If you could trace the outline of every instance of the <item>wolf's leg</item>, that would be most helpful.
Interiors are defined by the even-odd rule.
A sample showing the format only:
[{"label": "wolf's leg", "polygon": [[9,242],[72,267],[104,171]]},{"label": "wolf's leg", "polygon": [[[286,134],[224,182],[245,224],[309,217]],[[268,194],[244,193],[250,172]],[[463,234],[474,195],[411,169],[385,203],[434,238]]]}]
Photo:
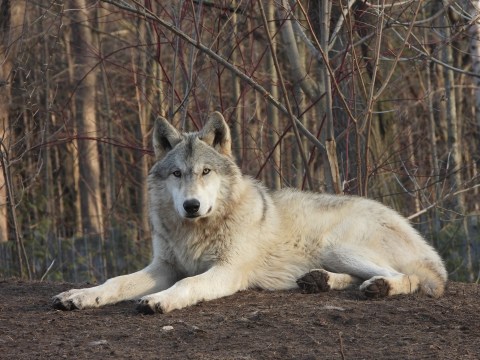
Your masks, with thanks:
[{"label": "wolf's leg", "polygon": [[418,276],[414,275],[407,275],[398,273],[400,274],[393,276],[375,276],[362,283],[360,289],[367,297],[374,298],[382,297],[401,294],[407,294],[415,292],[419,289],[420,282]]},{"label": "wolf's leg", "polygon": [[347,274],[330,272],[323,269],[314,269],[307,273],[297,280],[298,286],[307,293],[312,293],[325,292],[331,290],[342,290],[352,285],[362,283],[361,279]]},{"label": "wolf's leg", "polygon": [[177,280],[176,275],[172,268],[168,264],[161,262],[154,262],[142,270],[128,275],[120,276],[109,279],[104,284],[90,288],[82,289],[73,289],[56,295],[53,299],[53,307],[62,310],[69,310],[99,307],[104,305],[111,304],[126,300],[137,299],[142,296],[160,291],[169,287]]},{"label": "wolf's leg", "polygon": [[138,311],[145,314],[151,314],[155,312],[165,313],[176,309],[180,309],[197,303],[201,301],[206,301],[230,295],[244,289],[248,286],[243,280],[242,272],[238,269],[234,269],[223,266],[215,266],[204,273],[194,276],[182,279],[166,290],[153,294],[145,296],[138,301],[137,308]]},{"label": "wolf's leg", "polygon": [[374,298],[400,294],[406,294],[416,292],[419,287],[419,278],[415,275],[406,275],[395,270],[389,266],[384,265],[385,259],[378,259],[378,263],[373,260],[367,258],[371,254],[362,253],[362,249],[356,249],[340,248],[328,252],[325,257],[324,266],[330,270],[342,273],[349,274],[354,277],[365,280],[360,287],[360,290],[364,292],[366,296]]}]

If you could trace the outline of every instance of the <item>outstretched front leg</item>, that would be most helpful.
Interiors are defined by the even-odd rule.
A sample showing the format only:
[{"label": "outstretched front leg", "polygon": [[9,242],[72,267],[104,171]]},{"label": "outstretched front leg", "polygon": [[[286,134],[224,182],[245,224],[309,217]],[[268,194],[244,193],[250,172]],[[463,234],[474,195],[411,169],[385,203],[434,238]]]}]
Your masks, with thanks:
[{"label": "outstretched front leg", "polygon": [[90,288],[80,289],[72,289],[61,293],[53,297],[53,308],[61,310],[73,310],[78,309],[93,308],[116,303],[127,300],[137,299],[144,295],[154,293],[170,287],[177,279],[177,275],[170,265],[162,261],[155,261],[144,269],[134,273],[109,279],[104,284]]},{"label": "outstretched front leg", "polygon": [[137,306],[138,311],[145,314],[152,314],[156,312],[163,313],[169,312],[176,309],[180,309],[197,303],[202,301],[206,301],[230,295],[242,290],[246,289],[247,285],[244,275],[240,270],[225,266],[215,266],[204,273],[194,276],[182,279],[174,285],[166,290],[153,294],[145,296],[138,301]]}]

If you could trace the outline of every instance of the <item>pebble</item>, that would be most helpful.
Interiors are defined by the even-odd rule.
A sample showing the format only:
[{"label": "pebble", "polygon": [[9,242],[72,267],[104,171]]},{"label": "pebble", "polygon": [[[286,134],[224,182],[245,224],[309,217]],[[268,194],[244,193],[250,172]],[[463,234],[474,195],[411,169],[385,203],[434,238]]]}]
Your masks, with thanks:
[{"label": "pebble", "polygon": [[88,344],[88,345],[93,346],[104,345],[108,344],[108,341],[106,340],[100,340],[96,341],[93,341],[89,343]]}]

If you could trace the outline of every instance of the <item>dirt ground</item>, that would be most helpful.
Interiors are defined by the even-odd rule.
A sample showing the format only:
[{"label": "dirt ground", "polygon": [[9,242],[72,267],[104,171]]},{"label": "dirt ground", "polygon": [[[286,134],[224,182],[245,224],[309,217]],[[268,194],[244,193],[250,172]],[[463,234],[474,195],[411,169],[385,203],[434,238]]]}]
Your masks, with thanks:
[{"label": "dirt ground", "polygon": [[28,282],[6,280],[0,282],[0,359],[101,359],[105,358],[154,359],[480,359],[480,284],[449,283],[445,296],[438,300],[417,295],[402,296],[379,300],[368,300],[356,290],[315,294],[302,294],[300,290],[284,292],[248,291],[167,314],[145,315],[138,314],[133,303],[123,303],[99,309],[65,312],[52,309],[50,298],[57,293],[72,288],[72,284]]}]

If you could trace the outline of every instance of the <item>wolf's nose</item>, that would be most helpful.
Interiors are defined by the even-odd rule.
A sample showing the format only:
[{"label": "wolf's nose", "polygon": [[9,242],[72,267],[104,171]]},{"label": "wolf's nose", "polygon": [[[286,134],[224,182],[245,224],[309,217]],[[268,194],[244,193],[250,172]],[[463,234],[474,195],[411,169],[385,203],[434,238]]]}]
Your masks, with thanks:
[{"label": "wolf's nose", "polygon": [[200,207],[200,202],[196,199],[188,199],[190,200],[186,200],[183,204],[183,206],[188,215],[193,215],[198,212],[198,211]]}]

